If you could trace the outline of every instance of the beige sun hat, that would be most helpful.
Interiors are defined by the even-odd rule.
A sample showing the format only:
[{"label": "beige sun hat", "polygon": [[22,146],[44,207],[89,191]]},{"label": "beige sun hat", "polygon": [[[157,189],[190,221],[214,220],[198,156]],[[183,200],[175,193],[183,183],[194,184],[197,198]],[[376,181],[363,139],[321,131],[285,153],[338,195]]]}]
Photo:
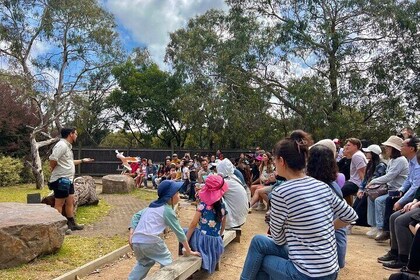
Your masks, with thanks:
[{"label": "beige sun hat", "polygon": [[401,151],[401,146],[402,148],[403,141],[400,137],[396,136],[390,136],[387,141],[382,143],[382,145],[389,146],[394,148],[398,150],[399,151]]}]

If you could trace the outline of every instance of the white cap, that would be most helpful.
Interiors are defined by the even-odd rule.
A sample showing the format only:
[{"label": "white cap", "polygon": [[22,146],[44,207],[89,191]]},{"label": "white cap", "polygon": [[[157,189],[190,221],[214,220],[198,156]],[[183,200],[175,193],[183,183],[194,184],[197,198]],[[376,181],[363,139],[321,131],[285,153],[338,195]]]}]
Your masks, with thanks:
[{"label": "white cap", "polygon": [[378,155],[379,155],[383,152],[382,151],[379,145],[374,144],[372,145],[371,145],[366,148],[362,148],[363,151],[366,152],[372,152]]}]

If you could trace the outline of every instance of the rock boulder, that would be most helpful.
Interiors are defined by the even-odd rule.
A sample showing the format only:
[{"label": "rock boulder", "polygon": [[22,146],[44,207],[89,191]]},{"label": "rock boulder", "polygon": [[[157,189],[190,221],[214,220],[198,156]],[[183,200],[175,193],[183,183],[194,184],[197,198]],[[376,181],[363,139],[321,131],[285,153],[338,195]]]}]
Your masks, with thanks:
[{"label": "rock boulder", "polygon": [[106,194],[119,193],[127,193],[131,192],[134,188],[135,187],[135,183],[133,178],[127,175],[107,175],[102,178],[102,193]]},{"label": "rock boulder", "polygon": [[39,256],[56,252],[62,246],[67,226],[67,220],[53,208],[44,204],[34,204],[8,203],[0,203],[0,269],[8,268],[29,262]]}]

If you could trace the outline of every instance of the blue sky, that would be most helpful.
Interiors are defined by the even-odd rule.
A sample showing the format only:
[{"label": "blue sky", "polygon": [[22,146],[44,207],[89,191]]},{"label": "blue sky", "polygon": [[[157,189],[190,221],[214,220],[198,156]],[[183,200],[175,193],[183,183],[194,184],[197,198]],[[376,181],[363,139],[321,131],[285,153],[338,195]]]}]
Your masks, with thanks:
[{"label": "blue sky", "polygon": [[189,19],[199,15],[203,14],[210,9],[220,9],[227,10],[227,6],[223,0],[103,0],[102,3],[105,9],[112,13],[115,17],[123,45],[129,52],[132,48],[146,46],[149,50],[155,62],[164,67],[164,58],[166,45],[169,43],[169,34],[180,28],[185,27]]}]

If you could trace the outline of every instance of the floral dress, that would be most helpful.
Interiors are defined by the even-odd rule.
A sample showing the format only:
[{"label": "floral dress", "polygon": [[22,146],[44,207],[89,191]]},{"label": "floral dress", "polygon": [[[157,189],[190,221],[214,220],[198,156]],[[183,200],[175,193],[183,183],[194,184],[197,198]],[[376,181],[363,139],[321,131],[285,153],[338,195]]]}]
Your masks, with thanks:
[{"label": "floral dress", "polygon": [[[197,211],[201,212],[201,217],[198,224],[189,241],[192,250],[200,252],[202,259],[202,268],[208,271],[209,273],[213,273],[218,262],[224,250],[223,241],[220,233],[222,222],[220,221],[216,221],[216,214],[213,206],[209,206],[202,202],[201,201],[197,207]],[[224,217],[227,213],[225,205],[222,201],[222,205],[221,210]]]}]

